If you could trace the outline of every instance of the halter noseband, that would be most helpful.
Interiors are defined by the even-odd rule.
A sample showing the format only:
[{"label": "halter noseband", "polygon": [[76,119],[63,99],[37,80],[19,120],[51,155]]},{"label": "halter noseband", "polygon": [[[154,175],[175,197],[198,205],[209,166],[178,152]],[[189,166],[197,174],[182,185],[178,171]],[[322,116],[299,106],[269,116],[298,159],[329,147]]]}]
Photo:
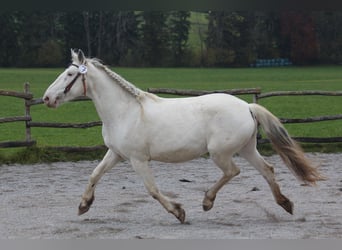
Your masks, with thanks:
[{"label": "halter noseband", "polygon": [[74,66],[78,68],[79,70],[79,71],[72,81],[66,86],[63,93],[66,94],[70,91],[76,81],[79,77],[81,74],[82,76],[82,80],[83,86],[84,92],[83,90],[83,95],[86,96],[87,91],[85,79],[85,75],[87,71],[87,67],[86,66],[82,64],[82,65],[71,64],[71,66]]}]

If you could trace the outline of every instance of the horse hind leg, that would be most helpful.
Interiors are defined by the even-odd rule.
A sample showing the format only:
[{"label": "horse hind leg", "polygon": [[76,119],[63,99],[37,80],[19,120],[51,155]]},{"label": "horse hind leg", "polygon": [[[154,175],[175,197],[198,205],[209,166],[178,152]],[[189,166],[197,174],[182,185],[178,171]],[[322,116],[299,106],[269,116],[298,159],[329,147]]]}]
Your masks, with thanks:
[{"label": "horse hind leg", "polygon": [[206,192],[202,203],[204,211],[208,211],[213,207],[216,196],[216,195],[220,189],[232,179],[232,178],[240,173],[240,170],[235,164],[232,160],[232,157],[221,154],[212,154],[211,157],[214,162],[223,172],[223,176]]},{"label": "horse hind leg", "polygon": [[285,196],[281,193],[280,188],[278,184],[275,179],[274,169],[272,165],[265,161],[259,153],[256,148],[256,139],[253,139],[248,145],[239,152],[240,156],[244,158],[259,171],[267,182],[278,205],[280,205],[286,211],[291,214],[293,214],[293,203]]}]

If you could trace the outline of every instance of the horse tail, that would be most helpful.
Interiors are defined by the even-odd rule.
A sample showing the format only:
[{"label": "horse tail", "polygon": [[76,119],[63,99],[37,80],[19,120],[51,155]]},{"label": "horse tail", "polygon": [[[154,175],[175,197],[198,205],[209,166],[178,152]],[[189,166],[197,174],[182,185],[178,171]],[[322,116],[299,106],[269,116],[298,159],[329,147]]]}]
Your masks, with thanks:
[{"label": "horse tail", "polygon": [[327,179],[320,174],[316,167],[313,167],[310,161],[306,158],[302,149],[299,144],[291,138],[279,119],[266,109],[258,104],[250,104],[250,109],[251,111],[271,142],[273,148],[280,156],[286,165],[295,176],[306,184],[311,185],[316,184],[316,181]]}]

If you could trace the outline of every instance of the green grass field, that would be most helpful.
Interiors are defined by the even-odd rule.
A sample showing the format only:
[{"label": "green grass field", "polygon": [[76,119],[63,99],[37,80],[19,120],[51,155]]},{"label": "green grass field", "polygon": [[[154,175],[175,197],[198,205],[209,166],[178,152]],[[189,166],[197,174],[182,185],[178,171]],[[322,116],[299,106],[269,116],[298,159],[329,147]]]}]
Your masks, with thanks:
[{"label": "green grass field", "polygon": [[[145,90],[149,87],[160,87],[210,90],[260,87],[263,92],[285,90],[342,90],[342,66],[318,66],[315,67],[252,68],[176,68],[114,68],[112,69],[140,88]],[[306,97],[274,97],[260,100],[260,104],[262,104],[277,116],[285,118],[294,118],[338,114],[342,114],[342,97],[308,96]],[[32,128],[32,138],[37,141],[38,148],[49,146],[90,146],[103,144],[100,127],[86,129],[68,129]],[[45,90],[63,69],[0,69],[0,89],[23,91],[23,82],[30,82],[31,91],[37,99],[41,97]],[[83,122],[99,120],[92,102],[65,103],[58,109],[49,109],[43,105],[32,106],[31,114],[34,121],[55,122]],[[291,124],[286,125],[291,135],[296,136],[327,137],[342,136],[342,120],[305,124]],[[6,117],[24,114],[24,102],[20,99],[0,96],[0,102],[1,108],[0,117]],[[0,141],[24,140],[24,122],[0,124]],[[0,158],[15,154],[22,149],[0,149]],[[246,101],[251,102],[252,96],[242,96]]]}]

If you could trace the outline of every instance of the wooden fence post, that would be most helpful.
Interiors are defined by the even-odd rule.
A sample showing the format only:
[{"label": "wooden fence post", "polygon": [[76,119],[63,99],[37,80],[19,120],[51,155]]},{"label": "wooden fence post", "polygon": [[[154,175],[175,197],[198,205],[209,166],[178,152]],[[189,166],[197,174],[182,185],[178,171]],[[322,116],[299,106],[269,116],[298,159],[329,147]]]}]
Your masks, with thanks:
[{"label": "wooden fence post", "polygon": [[256,103],[257,105],[258,101],[259,95],[260,94],[257,93],[253,94],[253,103]]},{"label": "wooden fence post", "polygon": [[[30,124],[29,124],[32,119],[31,115],[30,114],[30,100],[31,102],[32,98],[29,99],[25,98],[25,114],[26,118],[29,118],[25,121],[26,129],[26,133],[25,131],[26,137],[26,142],[31,142],[31,129]],[[30,94],[30,85],[27,81],[24,85],[24,90],[25,94]]]}]

